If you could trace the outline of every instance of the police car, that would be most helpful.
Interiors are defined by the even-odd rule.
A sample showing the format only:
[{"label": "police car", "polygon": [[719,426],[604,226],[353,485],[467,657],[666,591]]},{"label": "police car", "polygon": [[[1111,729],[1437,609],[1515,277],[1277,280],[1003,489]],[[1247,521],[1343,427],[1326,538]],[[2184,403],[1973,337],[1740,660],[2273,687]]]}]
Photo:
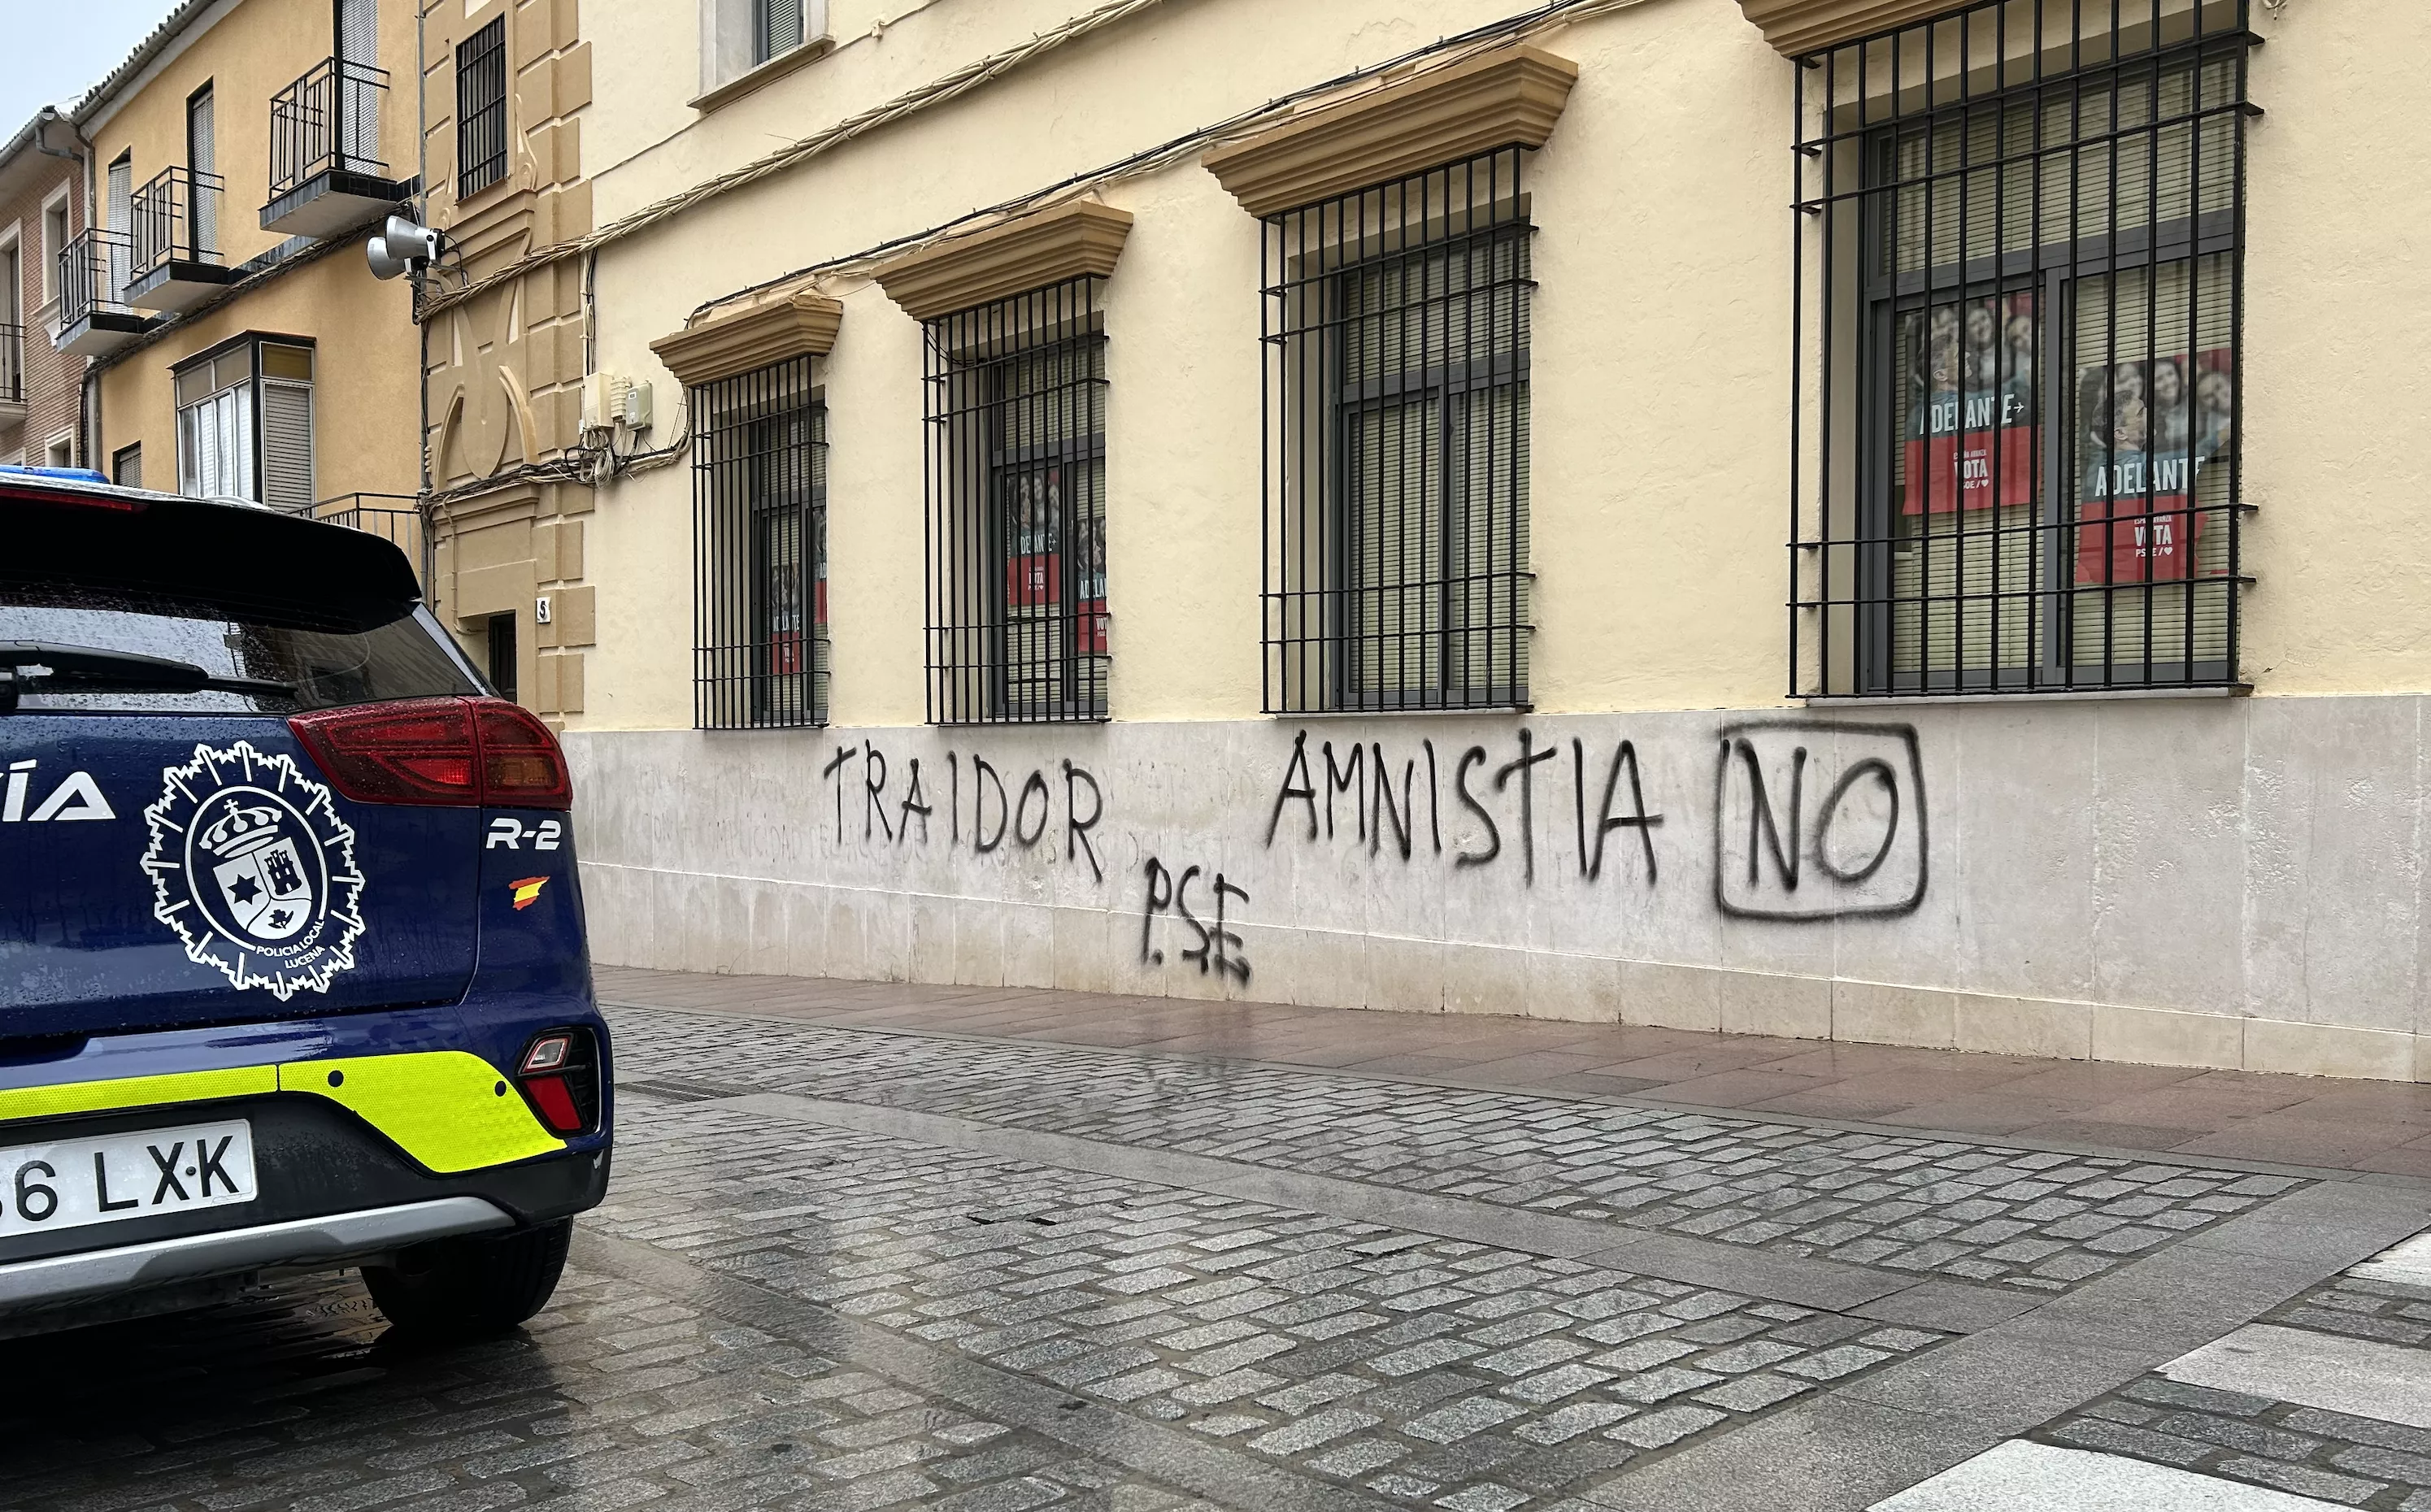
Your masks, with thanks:
[{"label": "police car", "polygon": [[573,1215],[599,1201],[610,1171],[609,1036],[593,1002],[562,755],[545,725],[491,692],[428,610],[405,555],[379,537],[254,506],[117,489],[92,473],[0,469],[0,1336],[207,1303],[280,1271],[359,1267],[377,1307],[399,1327],[458,1337],[512,1329],[545,1303],[564,1262]]}]

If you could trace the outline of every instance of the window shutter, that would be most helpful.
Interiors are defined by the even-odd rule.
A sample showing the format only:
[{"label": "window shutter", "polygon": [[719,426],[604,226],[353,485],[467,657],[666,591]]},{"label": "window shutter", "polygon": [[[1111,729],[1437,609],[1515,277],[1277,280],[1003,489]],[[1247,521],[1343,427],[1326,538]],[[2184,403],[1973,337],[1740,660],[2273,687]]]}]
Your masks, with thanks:
[{"label": "window shutter", "polygon": [[209,181],[216,173],[215,163],[214,94],[208,87],[189,103],[188,135],[189,163],[192,179],[188,187],[189,250],[201,257],[217,254],[216,227],[219,194],[217,183]]},{"label": "window shutter", "polygon": [[312,391],[310,385],[265,379],[261,389],[263,492],[261,501],[280,510],[307,512],[315,500],[312,414]]},{"label": "window shutter", "polygon": [[380,160],[378,106],[383,90],[376,86],[376,76],[367,71],[377,65],[377,0],[339,0],[336,31],[339,63],[336,104],[340,114],[339,148],[350,171],[368,171]]},{"label": "window shutter", "polygon": [[801,45],[802,38],[802,0],[756,0],[756,15],[754,62],[763,62]]},{"label": "window shutter", "polygon": [[131,271],[132,202],[131,162],[124,158],[110,164],[109,172],[109,226],[119,237],[109,248],[109,288],[94,292],[95,302],[121,303]]}]

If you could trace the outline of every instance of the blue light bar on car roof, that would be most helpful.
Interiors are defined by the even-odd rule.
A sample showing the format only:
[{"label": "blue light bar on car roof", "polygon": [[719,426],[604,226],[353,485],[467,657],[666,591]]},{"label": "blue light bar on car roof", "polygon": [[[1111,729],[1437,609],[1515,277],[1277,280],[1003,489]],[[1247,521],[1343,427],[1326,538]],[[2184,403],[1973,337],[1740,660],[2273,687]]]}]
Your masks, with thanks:
[{"label": "blue light bar on car roof", "polygon": [[59,467],[8,464],[0,464],[0,474],[17,475],[85,482],[108,484],[110,480],[97,469],[79,467]]}]

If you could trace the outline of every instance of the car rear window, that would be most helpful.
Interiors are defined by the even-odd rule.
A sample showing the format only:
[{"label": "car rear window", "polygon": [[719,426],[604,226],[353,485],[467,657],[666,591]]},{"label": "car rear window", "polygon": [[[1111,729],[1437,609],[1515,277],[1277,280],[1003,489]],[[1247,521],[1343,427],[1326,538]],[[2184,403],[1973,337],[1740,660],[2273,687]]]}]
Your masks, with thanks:
[{"label": "car rear window", "polygon": [[[0,505],[7,544],[0,556],[0,712],[13,699],[15,709],[167,714],[283,714],[393,698],[473,695],[487,691],[436,620],[417,600],[411,566],[392,545],[362,533],[263,511],[155,497],[130,507],[69,507],[25,500]],[[176,675],[154,676],[131,656],[184,664]]]},{"label": "car rear window", "polygon": [[159,713],[289,713],[394,698],[478,694],[483,690],[449,648],[435,619],[417,605],[405,605],[386,623],[299,623],[257,613],[230,613],[225,607],[146,595],[77,588],[32,594],[18,585],[0,584],[0,644],[27,642],[159,657],[200,666],[210,677],[282,685],[256,690],[148,688],[139,685],[51,690],[38,678],[19,696],[19,709]]}]

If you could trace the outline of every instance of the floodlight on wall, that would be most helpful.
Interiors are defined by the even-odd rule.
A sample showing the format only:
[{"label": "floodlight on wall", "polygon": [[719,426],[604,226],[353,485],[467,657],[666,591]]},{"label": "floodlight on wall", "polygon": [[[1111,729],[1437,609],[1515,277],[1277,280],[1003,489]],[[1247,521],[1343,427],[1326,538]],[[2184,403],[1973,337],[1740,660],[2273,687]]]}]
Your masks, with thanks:
[{"label": "floodlight on wall", "polygon": [[440,257],[444,240],[438,230],[422,226],[405,216],[388,216],[380,233],[370,238],[366,244],[367,259],[374,277],[383,280],[428,270]]}]

